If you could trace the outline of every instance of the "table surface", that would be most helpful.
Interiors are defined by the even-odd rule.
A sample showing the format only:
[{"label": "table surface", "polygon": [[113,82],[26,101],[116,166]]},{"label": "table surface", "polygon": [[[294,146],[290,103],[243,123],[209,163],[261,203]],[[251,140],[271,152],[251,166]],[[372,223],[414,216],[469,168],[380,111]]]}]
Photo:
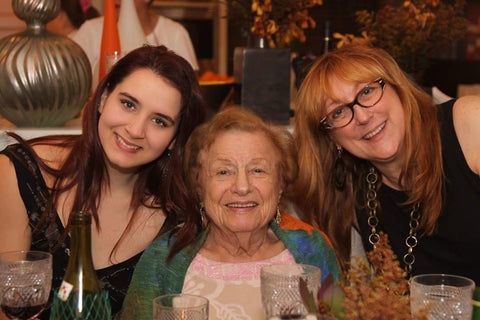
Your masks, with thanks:
[{"label": "table surface", "polygon": [[30,128],[0,127],[0,150],[2,150],[8,145],[16,141],[5,133],[7,132],[13,132],[17,134],[26,140],[42,136],[53,135],[74,135],[81,134],[81,128],[73,126],[71,127],[45,128]]}]

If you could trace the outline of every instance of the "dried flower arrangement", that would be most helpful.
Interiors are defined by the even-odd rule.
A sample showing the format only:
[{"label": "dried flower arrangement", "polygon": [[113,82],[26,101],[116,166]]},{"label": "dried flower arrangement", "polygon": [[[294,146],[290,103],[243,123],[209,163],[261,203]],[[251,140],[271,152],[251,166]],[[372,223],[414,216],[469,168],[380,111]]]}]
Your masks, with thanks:
[{"label": "dried flower arrangement", "polygon": [[293,40],[297,39],[301,42],[305,42],[306,38],[303,30],[316,27],[316,23],[309,15],[308,9],[314,6],[323,4],[323,0],[227,0],[229,20],[248,30],[252,35],[256,35],[263,38],[267,41],[270,48],[283,47],[288,47]]},{"label": "dried flower arrangement", "polygon": [[385,5],[376,12],[370,12],[363,10],[356,12],[356,21],[360,26],[360,36],[335,33],[334,38],[338,39],[337,48],[347,43],[362,43],[382,48],[391,54],[406,72],[413,73],[427,66],[428,59],[433,57],[437,54],[450,48],[453,42],[465,36],[467,22],[464,11],[465,5],[465,0],[456,0],[451,4],[438,0],[407,0],[396,6],[397,0],[386,0]]},{"label": "dried flower arrangement", "polygon": [[[388,242],[387,234],[381,234],[374,250],[367,253],[371,266],[365,261],[359,258],[356,259],[356,263],[351,265],[350,269],[345,273],[345,280],[340,283],[344,293],[343,305],[345,314],[344,320],[372,320],[377,319],[410,320],[412,318],[408,293],[408,283],[405,272],[400,266]],[[425,314],[423,319],[428,319]]]},{"label": "dried flower arrangement", "polygon": [[[366,253],[371,265],[361,258],[357,258],[355,263],[345,272],[344,279],[339,283],[343,293],[343,310],[338,317],[345,320],[380,320],[384,319],[393,320],[428,320],[428,309],[422,309],[412,318],[408,293],[409,289],[405,271],[401,267],[388,242],[388,238],[386,234],[381,233],[378,241],[374,250]],[[334,288],[333,279],[327,277],[319,291],[316,305],[311,304],[312,298],[309,294],[305,284],[300,283],[300,289],[303,299],[308,307],[309,312],[332,317],[334,313],[331,307]]]}]

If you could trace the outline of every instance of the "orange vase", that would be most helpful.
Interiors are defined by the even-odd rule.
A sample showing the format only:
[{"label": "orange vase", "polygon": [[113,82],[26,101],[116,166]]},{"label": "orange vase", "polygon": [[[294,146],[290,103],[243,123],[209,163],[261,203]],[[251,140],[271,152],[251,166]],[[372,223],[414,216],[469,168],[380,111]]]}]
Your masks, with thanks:
[{"label": "orange vase", "polygon": [[106,73],[106,56],[115,52],[121,53],[119,34],[117,24],[117,20],[115,8],[115,0],[105,0],[104,9],[104,20],[100,53],[99,70],[99,81],[102,80]]}]

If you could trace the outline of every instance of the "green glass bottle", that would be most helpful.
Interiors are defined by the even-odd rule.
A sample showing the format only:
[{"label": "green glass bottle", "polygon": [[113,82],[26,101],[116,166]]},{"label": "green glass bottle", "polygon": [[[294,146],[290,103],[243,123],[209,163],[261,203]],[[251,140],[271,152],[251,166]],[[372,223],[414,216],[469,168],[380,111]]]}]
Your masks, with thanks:
[{"label": "green glass bottle", "polygon": [[476,288],[474,291],[472,302],[473,306],[473,309],[472,320],[480,320],[480,287],[476,287]]},{"label": "green glass bottle", "polygon": [[111,318],[111,312],[107,292],[103,290],[97,277],[93,265],[91,251],[91,213],[79,211],[72,213],[69,220],[71,228],[71,252],[66,272],[62,284],[54,298],[51,311],[50,320],[106,320]]}]

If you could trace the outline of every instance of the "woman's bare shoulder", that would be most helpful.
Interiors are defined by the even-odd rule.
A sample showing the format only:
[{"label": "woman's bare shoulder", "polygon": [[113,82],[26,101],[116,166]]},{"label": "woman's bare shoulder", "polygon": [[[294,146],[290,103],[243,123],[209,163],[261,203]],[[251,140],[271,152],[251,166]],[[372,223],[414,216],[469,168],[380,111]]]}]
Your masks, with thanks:
[{"label": "woman's bare shoulder", "polygon": [[14,165],[7,156],[2,154],[0,157],[0,175],[3,179],[0,179],[0,206],[3,210],[0,210],[0,219],[3,223],[0,223],[0,252],[3,251],[18,249],[23,249],[25,250],[29,248],[30,230],[28,227],[28,219],[25,207],[18,188],[18,183]]},{"label": "woman's bare shoulder", "polygon": [[62,165],[69,154],[71,149],[61,146],[56,145],[38,144],[34,144],[32,148],[40,159],[41,159],[48,165],[57,170]]},{"label": "woman's bare shoulder", "polygon": [[455,103],[453,109],[453,120],[456,134],[464,155],[471,170],[480,175],[480,139],[478,138],[480,135],[480,96],[475,96],[465,96],[458,99]]},{"label": "woman's bare shoulder", "polygon": [[459,98],[455,101],[454,108],[454,112],[464,111],[472,108],[480,110],[480,95],[467,95],[469,96],[464,96]]},{"label": "woman's bare shoulder", "polygon": [[0,174],[11,174],[13,177],[14,175],[14,166],[9,157],[3,154],[0,154]]}]

